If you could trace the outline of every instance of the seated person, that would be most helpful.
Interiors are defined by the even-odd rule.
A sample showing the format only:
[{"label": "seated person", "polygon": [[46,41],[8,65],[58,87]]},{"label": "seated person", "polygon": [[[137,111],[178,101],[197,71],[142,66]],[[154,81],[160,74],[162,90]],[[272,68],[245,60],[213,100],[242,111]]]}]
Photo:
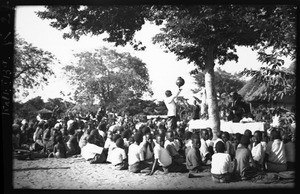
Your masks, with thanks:
[{"label": "seated person", "polygon": [[232,171],[233,173],[233,168],[231,156],[227,153],[225,153],[225,144],[221,141],[220,141],[216,143],[216,154],[215,152],[212,156],[211,170],[212,180],[217,183],[223,183],[230,182],[231,176]]},{"label": "seated person", "polygon": [[280,133],[279,131],[275,129],[276,130],[272,130],[270,136],[270,140],[267,144],[265,156],[266,170],[268,171],[275,172],[279,172],[286,171],[287,169],[287,163],[285,149],[284,144],[281,139]]},{"label": "seated person", "polygon": [[129,168],[127,169],[131,172],[136,173],[142,172],[140,171],[143,170],[149,167],[149,164],[145,162],[143,148],[140,144],[143,140],[143,134],[139,131],[134,134],[134,143],[129,146],[128,155],[128,162]]},{"label": "seated person", "polygon": [[171,156],[173,161],[178,163],[182,163],[181,164],[185,162],[185,158],[179,154],[179,153],[176,149],[174,141],[174,135],[173,131],[167,131],[166,134],[166,139],[164,145],[164,146],[169,152]]},{"label": "seated person", "polygon": [[202,171],[201,165],[202,163],[202,161],[199,149],[201,144],[200,138],[197,134],[193,134],[191,138],[192,142],[192,145],[188,152],[186,156],[186,166],[189,171],[188,177],[190,178],[198,175],[198,173]]},{"label": "seated person", "polygon": [[103,152],[103,147],[100,147],[95,144],[95,137],[94,139],[93,135],[89,135],[87,139],[87,144],[82,148],[81,152],[81,156],[87,161],[91,164],[100,163],[101,163],[105,162],[106,158],[104,153]]},{"label": "seated person", "polygon": [[111,162],[115,167],[116,170],[123,170],[128,169],[128,165],[127,158],[124,148],[124,140],[122,138],[118,138],[116,141],[116,146],[111,152]]},{"label": "seated person", "polygon": [[154,162],[151,169],[151,172],[148,174],[151,175],[158,169],[159,170],[163,170],[166,175],[169,172],[186,172],[187,170],[185,166],[185,165],[177,163],[173,161],[171,156],[169,152],[165,147],[164,149],[165,138],[163,134],[157,134],[156,137],[156,143],[154,149]]}]

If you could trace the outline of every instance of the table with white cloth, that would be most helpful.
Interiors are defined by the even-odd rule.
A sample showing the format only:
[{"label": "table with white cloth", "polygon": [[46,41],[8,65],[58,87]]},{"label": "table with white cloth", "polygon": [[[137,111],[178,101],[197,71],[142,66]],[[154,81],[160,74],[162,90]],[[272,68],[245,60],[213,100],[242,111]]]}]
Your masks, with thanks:
[{"label": "table with white cloth", "polygon": [[[229,132],[231,134],[235,133],[239,133],[243,134],[246,129],[249,129],[252,133],[253,134],[256,130],[263,131],[266,129],[266,126],[264,122],[258,122],[240,123],[230,122],[222,120],[220,122],[220,130]],[[207,120],[198,119],[196,120],[192,120],[188,123],[189,125],[188,130],[192,132],[195,130],[210,127],[209,121]]]}]

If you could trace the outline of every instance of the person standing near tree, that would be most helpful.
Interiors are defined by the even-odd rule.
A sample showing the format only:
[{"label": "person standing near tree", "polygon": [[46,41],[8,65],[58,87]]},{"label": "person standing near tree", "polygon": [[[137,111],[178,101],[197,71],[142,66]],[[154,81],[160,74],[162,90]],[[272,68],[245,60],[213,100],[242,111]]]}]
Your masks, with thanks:
[{"label": "person standing near tree", "polygon": [[172,95],[172,92],[170,90],[166,90],[165,95],[166,95],[166,99],[165,97],[164,102],[168,110],[167,117],[168,115],[168,122],[170,122],[170,128],[173,130],[175,130],[177,126],[177,113],[175,100],[179,95],[182,89],[180,87],[176,95]]}]

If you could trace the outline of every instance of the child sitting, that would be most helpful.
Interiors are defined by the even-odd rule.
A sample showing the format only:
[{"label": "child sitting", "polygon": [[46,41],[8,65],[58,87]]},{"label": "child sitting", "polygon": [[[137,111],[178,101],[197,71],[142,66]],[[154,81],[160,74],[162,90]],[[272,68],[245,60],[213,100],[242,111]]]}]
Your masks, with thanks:
[{"label": "child sitting", "polygon": [[192,132],[188,131],[186,131],[184,137],[185,135],[184,140],[184,144],[185,156],[186,156],[189,150],[192,146],[192,142],[191,138],[193,134]]},{"label": "child sitting", "polygon": [[286,171],[287,167],[286,160],[286,155],[284,145],[281,139],[280,132],[275,129],[271,131],[270,136],[270,140],[267,145],[265,157],[266,167],[267,171],[279,172]]},{"label": "child sitting", "polygon": [[116,148],[116,143],[117,139],[121,138],[121,135],[116,133],[117,134],[113,134],[112,139],[112,144],[111,142],[110,146],[108,150],[107,157],[107,162],[111,162],[111,154],[113,149]]},{"label": "child sitting", "polygon": [[130,172],[137,173],[146,168],[149,167],[148,162],[147,164],[144,160],[144,156],[143,147],[139,145],[143,140],[143,135],[140,131],[136,132],[134,136],[134,140],[135,142],[129,146],[128,155],[128,161],[129,167],[128,169]]},{"label": "child sitting", "polygon": [[252,152],[253,159],[256,164],[258,169],[260,170],[264,170],[263,164],[264,158],[264,154],[265,154],[263,146],[261,142],[262,138],[262,132],[260,131],[255,131],[254,134],[253,138],[254,140],[252,147],[251,154]]},{"label": "child sitting", "polygon": [[225,130],[222,134],[222,139],[225,144],[225,153],[229,154],[231,157],[231,159],[234,159],[235,157],[235,150],[233,145],[231,141],[230,140],[230,134],[226,131]]},{"label": "child sitting", "polygon": [[81,152],[81,156],[87,161],[91,164],[100,163],[101,163],[105,162],[106,158],[103,152],[103,147],[98,147],[100,146],[95,145],[94,140],[96,139],[92,136],[94,135],[89,135],[87,139],[87,144],[82,148]]},{"label": "child sitting", "polygon": [[148,174],[151,175],[155,172],[156,169],[161,169],[158,167],[162,167],[161,168],[164,172],[166,174],[169,172],[185,172],[187,171],[185,166],[183,164],[179,164],[173,161],[172,162],[172,158],[170,154],[166,148],[164,148],[165,139],[164,135],[160,134],[157,134],[156,137],[156,143],[154,149],[154,162],[152,166],[151,172]]},{"label": "child sitting", "polygon": [[206,165],[210,165],[211,161],[211,155],[209,151],[208,146],[206,143],[206,141],[208,138],[208,130],[206,129],[202,129],[200,133],[201,133],[201,139],[200,139],[201,141],[200,152],[203,164]]},{"label": "child sitting", "polygon": [[202,171],[201,164],[202,162],[200,152],[200,138],[197,134],[193,134],[191,138],[192,142],[192,145],[188,152],[186,156],[186,166],[189,171],[188,177],[191,178],[197,176],[197,172],[198,173]]},{"label": "child sitting", "polygon": [[169,152],[171,156],[173,161],[178,163],[180,164],[184,163],[185,159],[186,158],[182,158],[184,157],[180,155],[176,149],[174,142],[174,135],[173,131],[167,131],[166,136],[166,138],[164,146]]},{"label": "child sitting", "polygon": [[235,160],[236,158],[237,166],[236,171],[242,180],[247,180],[252,178],[255,173],[256,175],[256,163],[254,163],[253,158],[251,152],[248,147],[250,143],[250,141],[249,136],[245,135],[242,135],[240,144],[241,146],[237,148],[236,153]]},{"label": "child sitting", "polygon": [[63,141],[62,135],[58,135],[56,136],[55,137],[55,143],[54,147],[53,152],[50,153],[48,157],[61,158],[66,158],[66,149],[65,145]]},{"label": "child sitting", "polygon": [[124,170],[128,168],[127,157],[124,148],[124,140],[122,138],[118,138],[116,141],[116,147],[112,149],[111,154],[111,162],[115,167],[116,170]]},{"label": "child sitting", "polygon": [[230,182],[231,176],[232,171],[233,173],[232,161],[231,157],[228,153],[224,153],[226,148],[225,149],[225,145],[222,141],[220,141],[215,144],[216,149],[216,154],[215,152],[212,156],[211,170],[212,180],[217,183],[225,183]]}]

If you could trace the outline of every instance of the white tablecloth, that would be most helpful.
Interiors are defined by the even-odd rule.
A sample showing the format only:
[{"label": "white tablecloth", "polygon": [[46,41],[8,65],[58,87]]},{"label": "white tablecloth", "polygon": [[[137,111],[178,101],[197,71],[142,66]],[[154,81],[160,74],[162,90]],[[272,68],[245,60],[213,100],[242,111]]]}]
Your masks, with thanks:
[{"label": "white tablecloth", "polygon": [[[230,133],[239,133],[243,134],[246,129],[248,129],[253,132],[251,133],[253,134],[256,130],[263,131],[265,130],[265,123],[263,122],[242,123],[238,123],[228,122],[221,120],[220,123],[220,130],[222,131],[226,131]],[[203,120],[200,119],[196,120],[191,120],[189,123],[189,131],[193,131],[195,129],[200,129],[210,127],[208,120]]]}]

